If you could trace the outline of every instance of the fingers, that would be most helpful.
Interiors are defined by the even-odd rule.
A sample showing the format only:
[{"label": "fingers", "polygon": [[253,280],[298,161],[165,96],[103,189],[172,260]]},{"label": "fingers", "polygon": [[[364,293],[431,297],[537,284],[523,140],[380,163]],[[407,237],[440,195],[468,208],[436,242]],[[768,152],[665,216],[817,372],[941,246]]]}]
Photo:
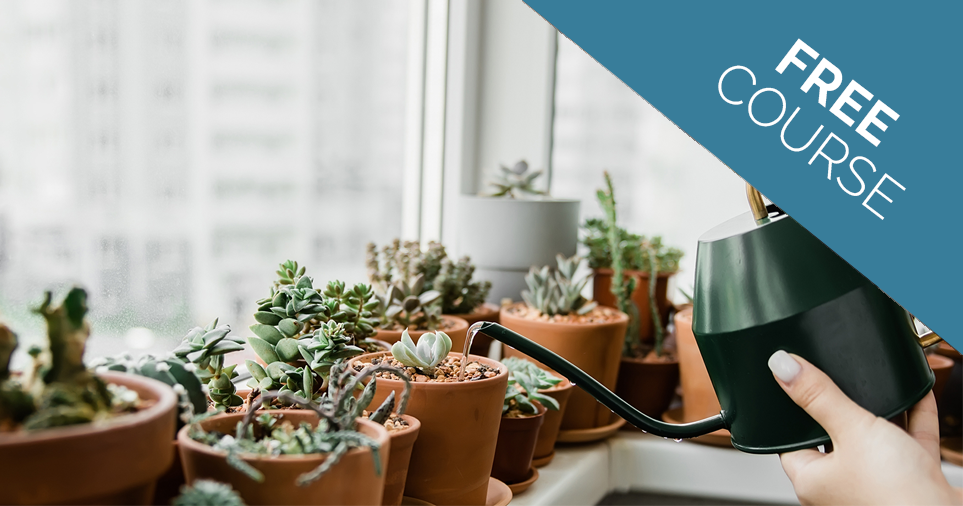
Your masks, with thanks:
[{"label": "fingers", "polygon": [[794,402],[802,408],[823,427],[835,442],[850,430],[864,427],[873,422],[874,416],[851,400],[840,390],[826,374],[801,357],[779,350],[770,357],[769,366],[778,382]]},{"label": "fingers", "polygon": [[910,410],[908,414],[908,421],[907,432],[931,455],[938,461],[940,457],[939,420],[937,410],[937,406],[934,395],[931,391]]},{"label": "fingers", "polygon": [[827,456],[814,449],[806,449],[793,452],[780,454],[780,460],[783,468],[790,480],[795,484],[802,470],[811,463]]}]

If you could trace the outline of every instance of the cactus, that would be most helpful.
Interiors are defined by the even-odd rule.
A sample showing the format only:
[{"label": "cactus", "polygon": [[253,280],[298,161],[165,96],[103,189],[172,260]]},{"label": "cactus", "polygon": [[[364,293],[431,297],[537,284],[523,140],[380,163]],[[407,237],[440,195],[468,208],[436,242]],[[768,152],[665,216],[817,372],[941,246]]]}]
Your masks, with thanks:
[{"label": "cactus", "polygon": [[179,345],[172,353],[183,361],[189,361],[196,367],[195,372],[199,379],[207,384],[210,397],[216,407],[235,407],[243,405],[243,399],[236,394],[236,389],[232,381],[237,375],[234,365],[224,367],[224,355],[244,349],[244,340],[227,336],[231,332],[230,325],[217,326],[218,319],[216,318],[204,328],[196,327],[190,330]]},{"label": "cactus", "polygon": [[509,357],[502,361],[509,371],[509,382],[503,406],[503,413],[507,413],[511,408],[516,408],[523,413],[536,414],[538,410],[532,401],[537,401],[548,409],[556,411],[561,407],[554,398],[540,393],[540,390],[550,389],[562,381],[536,366],[535,364],[527,360],[515,357]]},{"label": "cactus", "polygon": [[406,328],[402,333],[401,341],[392,344],[391,353],[394,358],[406,366],[421,370],[426,376],[434,377],[436,368],[448,355],[452,346],[452,342],[449,336],[441,331],[425,333],[420,337],[417,346],[411,339]]},{"label": "cactus", "polygon": [[521,292],[523,299],[528,306],[547,316],[574,314],[581,315],[587,314],[598,305],[582,296],[581,292],[591,278],[590,274],[576,276],[577,272],[582,263],[582,259],[577,256],[566,258],[560,254],[556,256],[557,268],[553,273],[547,265],[539,269],[533,266],[525,278],[528,289]]},{"label": "cactus", "polygon": [[500,164],[501,173],[494,178],[489,184],[495,188],[489,196],[494,197],[500,197],[505,196],[511,198],[517,198],[530,195],[547,195],[547,192],[534,189],[534,183],[537,178],[543,174],[541,170],[529,172],[529,165],[525,160],[521,160],[510,168]]},{"label": "cactus", "polygon": [[[622,253],[622,261],[624,269],[644,272],[648,272],[650,268],[649,252],[654,249],[657,268],[659,273],[673,273],[679,271],[679,263],[684,254],[681,250],[663,245],[661,236],[654,236],[650,237],[629,233],[624,228],[616,227],[619,243],[623,244]],[[612,251],[609,240],[609,227],[605,219],[591,218],[585,221],[582,226],[584,233],[580,241],[588,250],[587,259],[591,268],[596,269],[612,267]]]},{"label": "cactus", "polygon": [[[233,437],[204,431],[199,425],[193,423],[189,435],[196,440],[227,452],[227,462],[253,480],[262,482],[264,478],[262,473],[240,458],[240,454],[269,455],[292,455],[327,454],[327,458],[316,468],[297,477],[296,482],[299,486],[306,486],[318,479],[335,466],[350,449],[366,447],[372,450],[376,474],[381,474],[379,452],[380,444],[355,429],[356,421],[373,398],[376,389],[375,374],[381,371],[391,372],[405,380],[407,386],[400,403],[399,412],[403,411],[410,386],[404,373],[399,369],[382,364],[371,366],[355,376],[344,361],[338,361],[332,366],[327,390],[319,403],[297,396],[291,392],[264,392],[251,406]],[[276,398],[285,403],[298,405],[316,412],[321,420],[314,428],[304,423],[295,428],[278,420],[270,413],[257,413],[262,403]],[[353,394],[367,377],[371,378],[357,399]],[[394,402],[393,396],[385,402]],[[252,428],[256,418],[257,426]]]},{"label": "cactus", "polygon": [[246,506],[240,495],[229,485],[210,480],[198,479],[191,486],[185,485],[181,487],[180,494],[171,502],[172,506]]}]

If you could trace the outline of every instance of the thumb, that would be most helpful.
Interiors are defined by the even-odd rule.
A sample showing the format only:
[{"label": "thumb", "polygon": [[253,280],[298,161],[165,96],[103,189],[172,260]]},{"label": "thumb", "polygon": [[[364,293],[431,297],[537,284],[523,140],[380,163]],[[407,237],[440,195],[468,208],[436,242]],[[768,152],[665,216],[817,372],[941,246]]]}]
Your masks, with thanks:
[{"label": "thumb", "polygon": [[818,423],[823,427],[834,441],[844,438],[849,431],[862,429],[872,423],[876,417],[858,405],[846,396],[825,373],[801,357],[779,350],[770,357],[768,364],[778,383],[794,402],[802,408]]}]

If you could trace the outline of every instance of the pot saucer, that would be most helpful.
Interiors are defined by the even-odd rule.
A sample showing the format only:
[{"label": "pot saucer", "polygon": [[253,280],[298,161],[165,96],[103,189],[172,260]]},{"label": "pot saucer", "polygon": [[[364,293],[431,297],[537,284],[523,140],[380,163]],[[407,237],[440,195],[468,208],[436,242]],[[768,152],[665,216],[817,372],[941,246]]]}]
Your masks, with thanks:
[{"label": "pot saucer", "polygon": [[607,438],[616,433],[627,421],[613,414],[611,420],[614,420],[609,424],[604,426],[587,429],[562,430],[558,432],[557,442],[566,443],[581,443],[599,441]]},{"label": "pot saucer", "polygon": [[940,453],[943,459],[958,466],[963,466],[963,438],[959,437],[949,438],[951,437],[945,437],[941,439]]},{"label": "pot saucer", "polygon": [[433,504],[423,500],[407,496],[403,496],[401,503],[401,506],[434,506]]},{"label": "pot saucer", "polygon": [[555,455],[555,451],[554,450],[546,456],[539,458],[534,458],[532,464],[534,468],[543,467],[550,463],[553,459]]},{"label": "pot saucer", "polygon": [[539,477],[539,471],[534,467],[532,467],[524,480],[516,483],[507,484],[513,495],[517,495],[527,490]]},{"label": "pot saucer", "polygon": [[510,487],[496,478],[490,477],[489,482],[486,502],[486,506],[507,506],[513,498],[513,494]]},{"label": "pot saucer", "polygon": [[[725,429],[718,430],[695,438],[687,439],[687,441],[713,446],[732,448],[731,433]],[[686,423],[683,420],[683,408],[681,407],[664,412],[661,419],[667,423],[678,424]]]}]

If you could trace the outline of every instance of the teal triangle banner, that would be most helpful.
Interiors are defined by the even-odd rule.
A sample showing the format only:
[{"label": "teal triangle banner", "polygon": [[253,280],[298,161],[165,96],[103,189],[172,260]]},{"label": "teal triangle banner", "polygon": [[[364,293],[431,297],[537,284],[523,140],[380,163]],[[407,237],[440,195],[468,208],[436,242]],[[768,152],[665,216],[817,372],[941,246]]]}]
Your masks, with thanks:
[{"label": "teal triangle banner", "polygon": [[961,61],[963,2],[924,3],[807,1],[803,4],[775,2],[677,2],[525,0],[534,10],[678,126],[956,348],[963,349],[960,321],[963,283],[961,264],[961,218],[963,103],[959,96],[963,77]]}]

